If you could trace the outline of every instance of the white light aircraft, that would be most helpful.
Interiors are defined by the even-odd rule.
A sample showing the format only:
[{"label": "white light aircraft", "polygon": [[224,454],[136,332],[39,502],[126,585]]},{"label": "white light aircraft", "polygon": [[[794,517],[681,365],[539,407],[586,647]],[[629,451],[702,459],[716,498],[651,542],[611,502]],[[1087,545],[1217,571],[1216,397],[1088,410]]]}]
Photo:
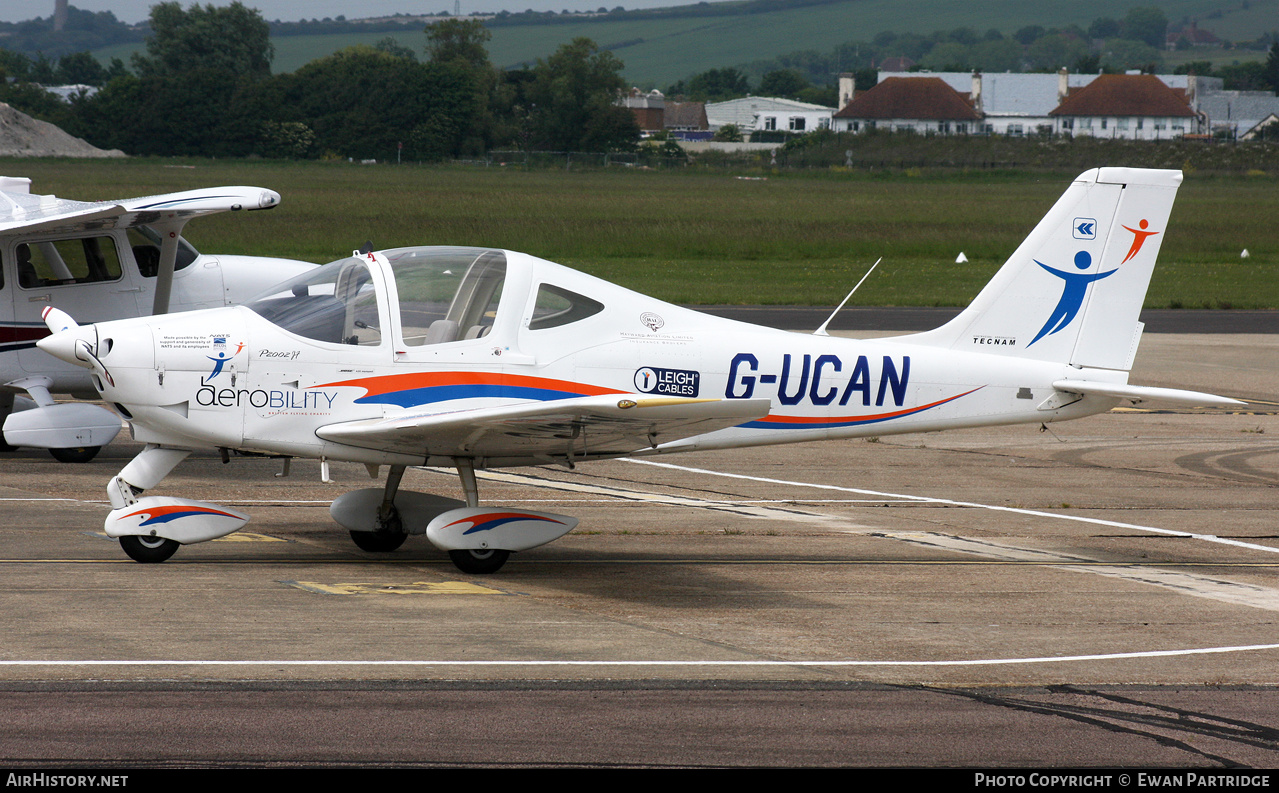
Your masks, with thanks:
[{"label": "white light aircraft", "polygon": [[[1101,168],[1081,174],[967,309],[936,331],[871,341],[786,332],[726,320],[665,303],[532,256],[482,248],[421,247],[359,252],[268,290],[243,306],[79,326],[58,308],[45,311],[52,334],[39,347],[90,372],[103,399],[115,404],[147,447],[108,484],[111,510],[105,529],[137,561],[162,562],[180,546],[235,532],[249,517],[229,507],[177,497],[145,495],[197,447],[247,451],[282,457],[338,460],[390,467],[385,487],[355,490],[335,499],[330,512],[364,551],[393,551],[410,535],[423,534],[467,573],[493,573],[515,552],[545,544],[572,530],[578,521],[565,515],[480,505],[474,470],[679,452],[1007,424],[1056,422],[1106,411],[1125,400],[1224,405],[1241,402],[1202,393],[1127,384],[1142,328],[1138,316],[1181,177],[1178,171]],[[405,467],[417,465],[455,467],[465,500],[399,489]]]},{"label": "white light aircraft", "polygon": [[0,177],[0,423],[3,427],[0,449],[29,446],[49,448],[54,457],[64,462],[87,462],[120,431],[120,418],[104,408],[88,404],[54,403],[51,393],[94,399],[98,398],[88,371],[54,359],[36,349],[36,341],[50,333],[40,315],[52,303],[85,319],[107,320],[225,306],[242,301],[279,281],[315,269],[313,264],[281,259],[201,254],[180,236],[185,223],[194,217],[225,211],[271,209],[280,202],[276,192],[255,187],[221,187],[119,201],[83,202],[30,194],[28,178]]}]

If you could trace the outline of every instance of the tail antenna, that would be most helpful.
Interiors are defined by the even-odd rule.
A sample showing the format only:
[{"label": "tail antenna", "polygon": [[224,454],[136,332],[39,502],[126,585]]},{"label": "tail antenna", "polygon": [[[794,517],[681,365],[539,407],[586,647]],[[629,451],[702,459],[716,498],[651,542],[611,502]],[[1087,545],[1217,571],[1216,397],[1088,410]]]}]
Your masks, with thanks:
[{"label": "tail antenna", "polygon": [[857,283],[844,299],[820,327],[814,331],[813,335],[822,336],[830,336],[826,329],[830,323],[857,290],[878,265],[883,260],[881,256]]}]

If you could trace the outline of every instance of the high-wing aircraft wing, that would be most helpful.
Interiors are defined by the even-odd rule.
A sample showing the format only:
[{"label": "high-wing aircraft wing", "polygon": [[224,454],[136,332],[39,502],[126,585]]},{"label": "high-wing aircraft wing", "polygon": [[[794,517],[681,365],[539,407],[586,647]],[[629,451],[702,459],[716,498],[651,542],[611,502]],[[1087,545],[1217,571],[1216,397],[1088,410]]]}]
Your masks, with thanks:
[{"label": "high-wing aircraft wing", "polygon": [[323,439],[354,446],[428,456],[539,459],[576,459],[598,455],[613,456],[656,446],[661,443],[733,426],[768,415],[770,402],[766,399],[739,400],[656,397],[621,393],[613,395],[589,396],[543,403],[483,408],[428,415],[413,415],[329,424],[315,433]]},{"label": "high-wing aircraft wing", "polygon": [[0,191],[0,233],[18,230],[38,232],[55,232],[94,228],[119,228],[153,223],[162,219],[180,218],[186,220],[201,215],[227,211],[266,209],[274,207],[279,201],[279,195],[273,191],[255,187],[238,186],[186,191],[155,196],[100,202],[84,202],[49,196]]},{"label": "high-wing aircraft wing", "polygon": [[114,226],[114,220],[124,212],[123,206],[110,202],[85,202],[60,199],[55,197],[6,192],[0,192],[0,233],[22,230],[37,232],[56,232],[95,227]]}]

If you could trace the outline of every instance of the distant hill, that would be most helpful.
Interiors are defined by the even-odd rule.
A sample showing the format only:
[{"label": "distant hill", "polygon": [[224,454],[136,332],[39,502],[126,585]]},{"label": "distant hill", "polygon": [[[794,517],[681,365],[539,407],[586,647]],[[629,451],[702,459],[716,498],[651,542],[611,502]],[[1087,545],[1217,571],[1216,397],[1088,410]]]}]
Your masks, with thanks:
[{"label": "distant hill", "polygon": [[[491,22],[490,58],[504,68],[533,62],[578,36],[587,36],[623,59],[628,80],[643,86],[663,86],[707,69],[743,65],[801,50],[828,51],[848,41],[868,41],[881,31],[924,34],[963,27],[982,33],[993,28],[1007,35],[1032,24],[1048,28],[1075,25],[1085,28],[1097,17],[1121,18],[1130,8],[1156,6],[1175,24],[1190,20],[1228,40],[1252,39],[1279,27],[1279,0],[1077,0],[1072,3],[1029,3],[1024,0],[991,0],[978,4],[955,0],[745,0],[586,17],[554,15],[517,15]],[[356,43],[373,44],[390,35],[401,45],[422,53],[425,34],[383,31],[363,33],[342,32],[328,35],[272,36],[276,51],[273,72],[290,72],[312,60]],[[113,56],[127,57],[138,45],[95,50],[94,54],[105,60]],[[1256,52],[1239,52],[1238,60],[1260,58]]]}]

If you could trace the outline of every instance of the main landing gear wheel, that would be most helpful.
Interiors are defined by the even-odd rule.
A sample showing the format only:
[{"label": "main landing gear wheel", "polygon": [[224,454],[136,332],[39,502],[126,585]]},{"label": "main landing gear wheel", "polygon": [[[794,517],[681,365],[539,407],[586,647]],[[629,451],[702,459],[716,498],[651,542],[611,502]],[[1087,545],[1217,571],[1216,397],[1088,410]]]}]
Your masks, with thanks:
[{"label": "main landing gear wheel", "polygon": [[61,448],[50,448],[49,451],[52,456],[60,462],[67,463],[86,463],[92,460],[100,452],[101,446],[91,446],[89,447]]},{"label": "main landing gear wheel", "polygon": [[127,555],[134,560],[141,563],[160,563],[170,558],[180,548],[180,543],[166,538],[138,535],[127,535],[119,538],[120,545]]},{"label": "main landing gear wheel", "polygon": [[360,549],[368,552],[379,553],[391,552],[401,547],[406,540],[408,535],[402,532],[380,531],[349,531],[350,535],[353,541]]},{"label": "main landing gear wheel", "polygon": [[508,560],[511,551],[494,549],[482,550],[461,549],[449,551],[449,555],[453,563],[463,572],[469,574],[489,574],[497,572]]}]

